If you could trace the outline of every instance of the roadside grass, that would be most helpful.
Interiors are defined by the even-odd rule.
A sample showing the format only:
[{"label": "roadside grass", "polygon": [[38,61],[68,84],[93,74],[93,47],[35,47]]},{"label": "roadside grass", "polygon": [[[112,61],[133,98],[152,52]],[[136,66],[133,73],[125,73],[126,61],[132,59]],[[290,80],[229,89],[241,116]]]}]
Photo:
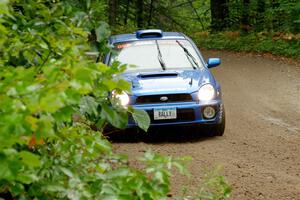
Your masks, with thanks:
[{"label": "roadside grass", "polygon": [[219,50],[224,49],[236,51],[258,52],[261,53],[271,53],[275,55],[278,55],[293,58],[300,59],[300,34],[295,35],[286,33],[270,33],[264,32],[256,33],[242,34],[239,32],[224,32],[216,33],[212,34],[208,32],[198,32],[191,35],[193,39],[197,45],[203,48]]}]

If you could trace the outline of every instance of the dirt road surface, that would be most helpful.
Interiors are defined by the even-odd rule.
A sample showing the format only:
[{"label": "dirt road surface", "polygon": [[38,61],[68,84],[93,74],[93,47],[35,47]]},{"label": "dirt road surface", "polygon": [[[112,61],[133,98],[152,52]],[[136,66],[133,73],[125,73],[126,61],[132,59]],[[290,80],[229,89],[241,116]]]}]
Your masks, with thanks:
[{"label": "dirt road surface", "polygon": [[[222,65],[212,70],[215,76],[222,86],[226,112],[226,129],[224,137],[207,138],[203,137],[195,140],[183,139],[173,139],[173,133],[167,133],[165,129],[161,134],[162,138],[155,142],[136,141],[132,142],[115,142],[114,147],[117,152],[127,154],[132,158],[141,156],[145,150],[152,149],[164,155],[177,156],[192,156],[193,160],[190,164],[189,168],[192,175],[190,180],[178,175],[172,178],[172,195],[178,194],[183,185],[187,185],[191,191],[196,191],[204,171],[203,169],[212,168],[219,165],[223,166],[223,174],[231,185],[233,190],[230,199],[252,200],[261,199],[284,200],[300,200],[300,67],[295,65],[273,60],[259,55],[243,54],[236,54],[231,52],[209,51],[203,51],[204,57],[221,57]],[[184,128],[180,134],[186,134]],[[168,138],[162,137],[166,134]]]}]

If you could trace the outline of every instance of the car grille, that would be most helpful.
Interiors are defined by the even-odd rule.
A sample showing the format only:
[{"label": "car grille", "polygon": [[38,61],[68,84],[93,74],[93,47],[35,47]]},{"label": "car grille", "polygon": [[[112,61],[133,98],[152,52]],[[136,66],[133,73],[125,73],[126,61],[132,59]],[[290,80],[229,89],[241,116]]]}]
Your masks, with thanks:
[{"label": "car grille", "polygon": [[187,121],[191,121],[195,120],[195,116],[194,109],[178,109],[177,112],[177,118],[175,119],[156,120],[154,120],[153,110],[149,111],[147,111],[149,115],[151,122],[151,124],[160,123],[168,123],[172,122]]},{"label": "car grille", "polygon": [[[141,96],[137,97],[136,102],[136,104],[143,104],[158,103],[162,103],[179,102],[187,102],[192,101],[192,96],[189,94],[168,94],[164,95],[153,95]],[[164,101],[160,99],[163,97],[168,97],[166,98],[169,99]]]}]

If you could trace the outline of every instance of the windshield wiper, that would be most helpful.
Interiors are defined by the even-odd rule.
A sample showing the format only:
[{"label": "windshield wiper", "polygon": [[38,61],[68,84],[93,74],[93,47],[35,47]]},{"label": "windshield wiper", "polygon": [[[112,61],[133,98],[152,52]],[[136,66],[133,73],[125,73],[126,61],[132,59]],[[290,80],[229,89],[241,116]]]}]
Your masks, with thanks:
[{"label": "windshield wiper", "polygon": [[158,44],[157,40],[155,40],[158,52],[158,59],[161,66],[163,70],[166,70],[166,67],[164,61],[163,61],[161,52]]},{"label": "windshield wiper", "polygon": [[194,56],[189,52],[187,48],[186,48],[177,40],[176,39],[177,44],[183,49],[187,57],[187,58],[191,64],[193,68],[194,69],[200,68],[199,67],[199,66]]}]

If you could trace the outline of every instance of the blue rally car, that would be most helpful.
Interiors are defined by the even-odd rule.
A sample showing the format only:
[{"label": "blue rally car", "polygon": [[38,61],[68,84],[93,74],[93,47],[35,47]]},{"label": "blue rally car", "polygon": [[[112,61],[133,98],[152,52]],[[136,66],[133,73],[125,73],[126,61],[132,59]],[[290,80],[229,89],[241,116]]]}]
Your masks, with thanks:
[{"label": "blue rally car", "polygon": [[[160,30],[140,30],[133,34],[126,34],[111,36],[109,41],[114,47],[113,52],[106,56],[105,63],[109,65],[115,61],[128,65],[127,69],[122,76],[132,84],[132,94],[125,93],[117,95],[122,105],[125,106],[130,105],[137,109],[143,109],[149,114],[151,121],[151,127],[181,125],[191,125],[199,127],[203,127],[213,136],[219,136],[223,135],[225,127],[225,117],[224,106],[221,97],[221,89],[219,84],[215,79],[209,69],[220,64],[220,58],[210,58],[206,63],[201,54],[192,40],[182,33],[172,32],[164,32]],[[132,128],[137,126],[133,120],[129,118],[128,128]]]}]

